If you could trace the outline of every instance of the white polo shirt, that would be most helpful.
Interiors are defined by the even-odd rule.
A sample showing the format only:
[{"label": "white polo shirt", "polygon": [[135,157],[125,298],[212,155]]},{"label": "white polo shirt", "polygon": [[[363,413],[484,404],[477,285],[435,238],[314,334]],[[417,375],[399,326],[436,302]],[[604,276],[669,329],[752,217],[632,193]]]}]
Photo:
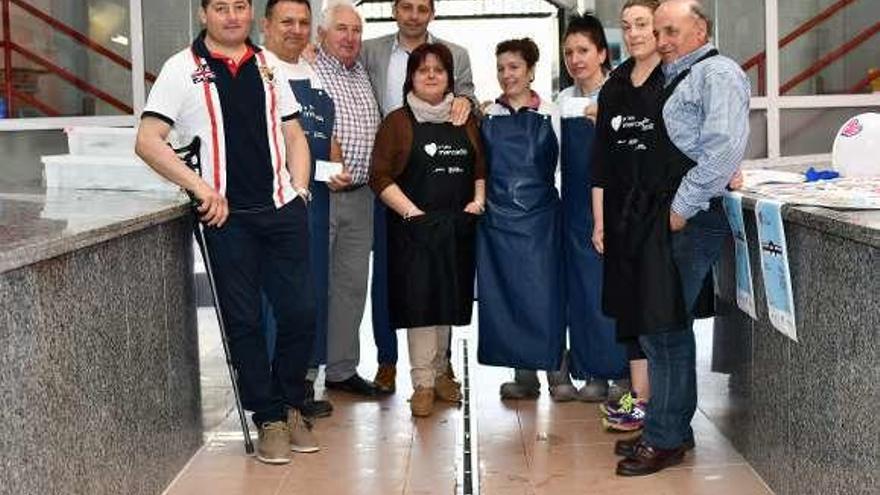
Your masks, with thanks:
[{"label": "white polo shirt", "polygon": [[[173,127],[185,141],[197,136],[202,140],[200,155],[203,179],[217,191],[230,198],[230,205],[234,210],[238,201],[245,208],[273,206],[279,208],[295,198],[287,163],[282,123],[297,116],[300,108],[290,87],[285,69],[275,55],[248,42],[254,53],[253,57],[243,60],[236,71],[208,53],[202,33],[191,46],[177,53],[167,60],[151,90],[143,115],[161,119]],[[264,129],[266,134],[254,133],[255,129]],[[230,179],[240,182],[230,185]]]}]

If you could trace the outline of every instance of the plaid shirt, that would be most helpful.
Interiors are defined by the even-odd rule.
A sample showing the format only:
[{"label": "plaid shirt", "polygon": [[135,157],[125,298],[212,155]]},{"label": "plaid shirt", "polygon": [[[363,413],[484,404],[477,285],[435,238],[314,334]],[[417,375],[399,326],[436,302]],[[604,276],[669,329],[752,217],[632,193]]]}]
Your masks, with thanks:
[{"label": "plaid shirt", "polygon": [[358,61],[351,69],[347,69],[343,64],[323,50],[319,50],[314,68],[325,88],[334,101],[336,115],[333,132],[342,148],[344,162],[353,175],[353,185],[365,184],[368,180],[371,156],[375,138],[381,119],[379,108],[372,90],[368,75],[362,64]]}]

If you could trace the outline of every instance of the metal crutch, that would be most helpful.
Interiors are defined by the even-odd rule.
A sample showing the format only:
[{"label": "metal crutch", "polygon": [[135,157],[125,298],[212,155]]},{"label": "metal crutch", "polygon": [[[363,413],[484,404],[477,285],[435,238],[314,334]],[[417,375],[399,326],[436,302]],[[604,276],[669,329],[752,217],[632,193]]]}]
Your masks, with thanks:
[{"label": "metal crutch", "polygon": [[[204,264],[221,336],[224,351],[234,394],[236,406],[244,438],[245,452],[252,455],[254,448],[245,413],[242,405],[238,383],[238,373],[232,362],[224,320],[221,311],[212,266],[205,239],[204,226],[200,220],[197,209],[199,202],[191,192],[187,191],[192,206],[194,222],[193,230]],[[201,176],[200,151],[200,139],[197,135],[189,145],[174,150],[180,159],[190,168]]]}]

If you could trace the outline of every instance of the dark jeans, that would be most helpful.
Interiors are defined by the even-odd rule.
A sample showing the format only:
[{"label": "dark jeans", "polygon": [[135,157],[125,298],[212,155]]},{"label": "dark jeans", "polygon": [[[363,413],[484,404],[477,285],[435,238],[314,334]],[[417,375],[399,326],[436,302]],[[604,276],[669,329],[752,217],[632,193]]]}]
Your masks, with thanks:
[{"label": "dark jeans", "polygon": [[388,287],[388,260],[386,214],[387,208],[381,200],[376,196],[374,207],[373,261],[371,286],[372,318],[374,341],[377,348],[377,360],[379,364],[385,364],[396,365],[398,358],[398,343],[396,329],[391,328],[389,310]]},{"label": "dark jeans", "polygon": [[[675,448],[693,437],[691,422],[697,406],[696,355],[692,317],[686,324],[663,332],[643,335],[639,339],[648,361],[651,390],[651,398],[647,407],[643,436],[646,442],[655,447],[663,449]],[[701,212],[690,220],[684,230],[673,235],[673,254],[681,279],[684,298],[689,308],[693,307],[705,279],[719,255],[723,241],[731,232],[722,210],[714,208],[707,212]]]},{"label": "dark jeans", "polygon": [[[315,319],[315,297],[310,276],[306,209],[302,200],[297,198],[280,209],[253,213],[232,213],[223,228],[206,228],[205,232],[230,348],[232,363],[238,373],[240,391],[244,408],[253,412],[254,424],[286,419],[286,407],[300,407],[304,397],[304,379],[313,350]],[[272,305],[277,322],[277,334],[274,352],[270,359],[261,325],[261,292],[265,293]]]}]

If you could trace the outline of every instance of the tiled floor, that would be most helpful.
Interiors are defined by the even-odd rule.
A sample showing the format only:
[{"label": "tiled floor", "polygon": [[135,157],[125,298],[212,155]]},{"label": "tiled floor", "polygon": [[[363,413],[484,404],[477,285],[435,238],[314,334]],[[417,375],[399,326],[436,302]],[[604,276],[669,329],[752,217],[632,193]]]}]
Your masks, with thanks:
[{"label": "tiled floor", "polygon": [[[297,494],[339,495],[398,494],[450,495],[459,493],[462,422],[461,409],[442,406],[430,419],[412,420],[406,401],[411,390],[406,370],[405,342],[400,342],[402,367],[397,394],[377,401],[362,401],[343,394],[330,395],[336,411],[330,418],[319,420],[315,428],[323,449],[317,454],[297,454],[288,466],[267,466],[244,454],[236,416],[227,414],[230,396],[215,327],[208,323],[203,325],[202,349],[205,420],[211,431],[206,434],[206,444],[165,493],[169,495],[258,495]],[[711,423],[699,412],[694,422],[698,448],[688,454],[684,465],[642,478],[618,478],[613,473],[617,459],[612,453],[613,442],[622,437],[602,431],[595,406],[581,403],[554,404],[544,392],[538,401],[502,402],[497,395],[498,384],[512,377],[510,370],[471,365],[472,397],[477,433],[480,493],[490,495],[588,494],[751,495],[770,493],[754,472]],[[375,369],[371,334],[363,328],[362,374],[371,378]],[[461,373],[461,342],[473,329],[456,329],[456,369]],[[211,311],[201,309],[201,321],[210,321]],[[476,344],[470,343],[472,355]]]}]

